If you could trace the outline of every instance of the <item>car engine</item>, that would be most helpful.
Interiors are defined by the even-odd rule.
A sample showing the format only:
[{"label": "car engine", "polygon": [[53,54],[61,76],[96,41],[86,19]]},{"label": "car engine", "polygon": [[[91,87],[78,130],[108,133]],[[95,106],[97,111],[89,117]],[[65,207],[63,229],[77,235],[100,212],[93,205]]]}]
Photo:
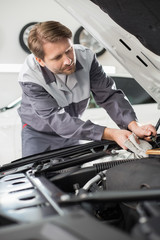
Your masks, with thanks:
[{"label": "car engine", "polygon": [[[38,240],[43,239],[97,239],[137,239],[146,239],[152,240],[160,238],[160,164],[159,150],[153,141],[152,146],[155,149],[154,154],[150,154],[145,158],[135,158],[134,154],[128,151],[122,150],[115,142],[107,141],[91,142],[63,149],[48,152],[16,160],[8,164],[4,165],[0,168],[0,238],[4,240],[13,239]],[[156,142],[160,141],[159,135]]]}]

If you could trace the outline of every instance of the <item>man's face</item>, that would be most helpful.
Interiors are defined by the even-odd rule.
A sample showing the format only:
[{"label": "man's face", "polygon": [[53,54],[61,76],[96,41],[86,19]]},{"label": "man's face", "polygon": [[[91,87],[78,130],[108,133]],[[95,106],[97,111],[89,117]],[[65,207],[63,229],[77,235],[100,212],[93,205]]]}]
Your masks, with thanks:
[{"label": "man's face", "polygon": [[44,60],[37,58],[36,59],[42,67],[46,66],[49,70],[56,74],[64,74],[68,75],[74,72],[75,71],[76,61],[75,52],[73,48],[73,45],[70,39],[66,38],[62,39],[57,42],[52,43],[48,42],[43,45],[44,53]]}]

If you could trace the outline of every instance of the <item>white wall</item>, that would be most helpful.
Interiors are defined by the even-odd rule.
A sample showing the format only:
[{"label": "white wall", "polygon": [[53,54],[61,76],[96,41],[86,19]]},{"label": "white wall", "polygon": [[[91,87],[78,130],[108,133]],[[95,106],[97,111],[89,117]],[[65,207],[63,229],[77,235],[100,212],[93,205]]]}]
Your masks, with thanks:
[{"label": "white wall", "polygon": [[50,20],[55,20],[60,21],[65,24],[72,28],[73,32],[80,24],[75,20],[64,10],[56,3],[52,0],[12,0],[14,1],[8,0],[1,0],[0,15],[0,20],[1,18],[0,25],[0,63],[22,63],[27,55],[21,48],[19,42],[19,34],[24,25],[30,22],[34,22]]},{"label": "white wall", "polygon": [[[34,22],[53,20],[59,21],[70,28],[74,34],[80,25],[71,15],[62,8],[53,0],[1,0],[0,9],[0,64],[22,64],[27,55],[27,54],[21,47],[19,43],[19,35],[21,30],[27,23]],[[0,93],[3,92],[0,95],[0,108],[6,105],[17,98],[18,98],[21,93],[21,90],[17,82],[18,73],[0,73],[0,87],[1,85]],[[98,58],[102,65],[115,65],[117,72],[123,72],[125,71],[117,61],[107,52]]]},{"label": "white wall", "polygon": [[[64,10],[52,0],[12,0],[1,0],[0,9],[0,64],[22,64],[27,55],[27,54],[21,47],[19,43],[19,35],[21,30],[27,23],[34,22],[50,20],[55,20],[60,21],[65,24],[69,26],[74,31],[79,27],[79,23],[75,20]],[[18,73],[0,73],[0,108],[6,105],[17,98],[21,94],[21,90],[19,86],[17,81]]]},{"label": "white wall", "polygon": [[[22,63],[27,55],[21,48],[19,42],[19,34],[24,25],[30,22],[36,22],[41,21],[54,20],[59,21],[70,28],[72,29],[73,35],[80,25],[71,15],[62,8],[53,0],[12,0],[14,1],[8,0],[1,0],[0,11],[0,43],[0,63]],[[108,63],[113,64],[111,63],[117,64],[114,59],[111,58],[108,53],[99,58],[102,63]]]}]

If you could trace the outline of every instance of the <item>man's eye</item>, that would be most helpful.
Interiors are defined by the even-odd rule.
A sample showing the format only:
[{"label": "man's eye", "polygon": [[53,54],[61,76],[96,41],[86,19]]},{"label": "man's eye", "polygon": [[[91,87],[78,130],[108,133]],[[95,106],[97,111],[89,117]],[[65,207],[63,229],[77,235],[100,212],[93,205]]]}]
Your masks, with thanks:
[{"label": "man's eye", "polygon": [[56,57],[55,60],[58,60],[62,57],[60,55]]}]

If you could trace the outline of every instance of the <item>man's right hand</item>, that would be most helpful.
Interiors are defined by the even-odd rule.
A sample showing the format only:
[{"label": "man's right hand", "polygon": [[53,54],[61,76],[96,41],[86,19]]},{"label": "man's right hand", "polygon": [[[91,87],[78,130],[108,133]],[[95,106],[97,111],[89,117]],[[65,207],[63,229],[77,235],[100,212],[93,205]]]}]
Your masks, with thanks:
[{"label": "man's right hand", "polygon": [[[104,131],[102,138],[103,139],[108,140],[112,140],[116,142],[119,146],[126,150],[127,150],[127,148],[124,144],[125,142],[132,133],[133,132],[127,131],[129,130],[125,130],[110,128],[105,128]],[[139,140],[137,139],[136,139],[137,141]]]}]

